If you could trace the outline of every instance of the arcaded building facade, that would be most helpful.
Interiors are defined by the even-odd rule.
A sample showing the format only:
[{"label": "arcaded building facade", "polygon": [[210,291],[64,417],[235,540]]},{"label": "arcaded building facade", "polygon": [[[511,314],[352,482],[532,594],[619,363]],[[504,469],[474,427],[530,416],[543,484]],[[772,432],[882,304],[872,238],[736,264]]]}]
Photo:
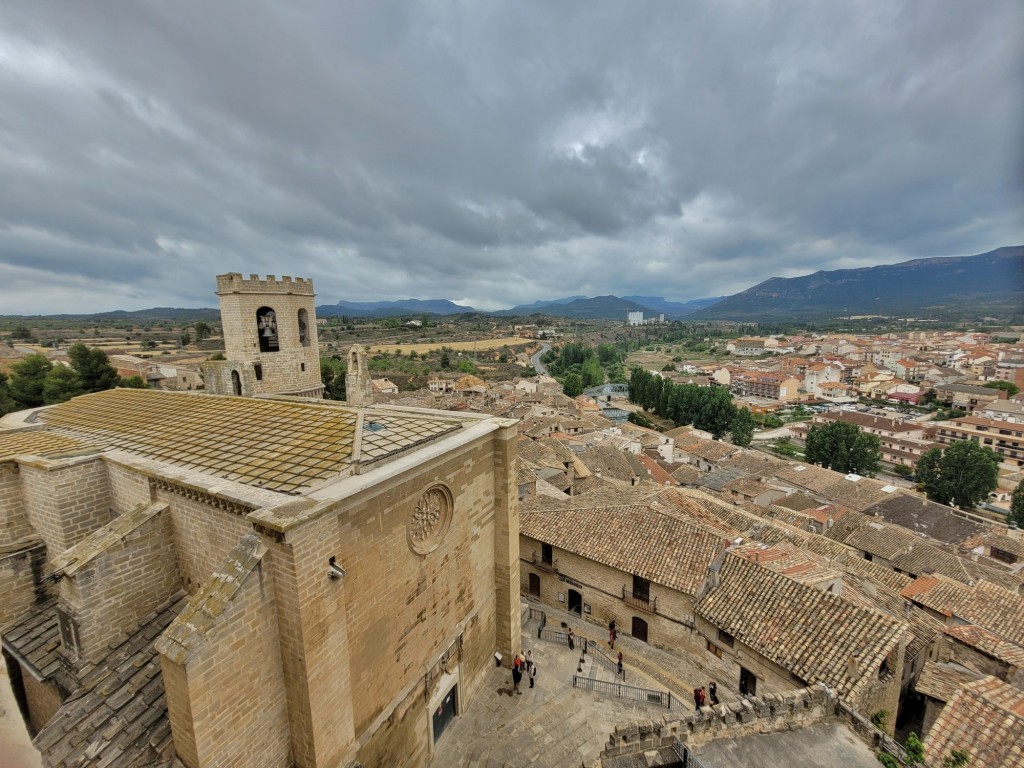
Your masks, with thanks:
[{"label": "arcaded building facade", "polygon": [[506,664],[519,646],[518,508],[514,473],[515,420],[415,409],[364,407],[285,397],[248,397],[119,389],[73,399],[61,405],[9,415],[0,421],[0,625],[3,653],[19,704],[47,766],[211,766],[296,767],[425,765],[448,723],[471,707],[499,652]]}]

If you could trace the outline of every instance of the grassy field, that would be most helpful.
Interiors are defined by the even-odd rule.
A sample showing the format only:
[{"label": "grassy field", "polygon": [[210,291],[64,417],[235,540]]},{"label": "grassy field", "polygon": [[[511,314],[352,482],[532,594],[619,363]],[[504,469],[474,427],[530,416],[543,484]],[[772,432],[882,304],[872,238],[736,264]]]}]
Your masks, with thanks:
[{"label": "grassy field", "polygon": [[506,346],[513,347],[536,344],[536,340],[522,337],[504,337],[493,339],[483,339],[475,341],[458,342],[452,341],[442,341],[431,343],[370,345],[370,353],[385,353],[392,354],[399,350],[404,354],[414,351],[418,354],[428,353],[445,347],[458,351],[484,351],[498,349]]}]

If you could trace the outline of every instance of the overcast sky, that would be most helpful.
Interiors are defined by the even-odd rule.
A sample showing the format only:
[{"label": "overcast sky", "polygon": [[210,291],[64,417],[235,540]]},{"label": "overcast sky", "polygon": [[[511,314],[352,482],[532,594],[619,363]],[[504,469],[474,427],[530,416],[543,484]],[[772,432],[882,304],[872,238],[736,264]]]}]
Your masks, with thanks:
[{"label": "overcast sky", "polygon": [[0,314],[84,312],[169,306],[216,306],[214,275],[235,272],[313,277],[320,302],[443,298],[489,310],[576,294],[661,296],[678,301],[738,292],[770,277],[896,262],[923,256],[969,255],[1024,241],[1024,2],[972,2],[757,2],[528,2],[286,2],[263,0],[85,2],[0,0]]}]

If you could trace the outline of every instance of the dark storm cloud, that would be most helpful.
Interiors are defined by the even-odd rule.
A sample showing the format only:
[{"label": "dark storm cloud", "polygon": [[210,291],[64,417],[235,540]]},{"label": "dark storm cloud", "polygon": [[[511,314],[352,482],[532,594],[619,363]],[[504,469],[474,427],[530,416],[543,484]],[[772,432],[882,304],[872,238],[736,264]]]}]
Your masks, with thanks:
[{"label": "dark storm cloud", "polygon": [[82,311],[167,305],[214,305],[213,275],[230,270],[314,277],[321,301],[448,297],[488,309],[575,293],[660,295],[678,300],[738,291],[770,276],[899,261],[924,255],[969,254],[1023,241],[1021,156],[1024,5],[1010,1],[985,5],[916,2],[812,3],[421,3],[118,2],[73,4],[41,1],[0,6],[0,313]]}]

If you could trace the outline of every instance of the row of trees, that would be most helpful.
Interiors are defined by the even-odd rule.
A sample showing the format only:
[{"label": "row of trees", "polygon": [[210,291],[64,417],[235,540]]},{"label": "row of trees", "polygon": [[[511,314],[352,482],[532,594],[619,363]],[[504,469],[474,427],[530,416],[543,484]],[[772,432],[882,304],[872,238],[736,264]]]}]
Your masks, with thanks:
[{"label": "row of trees", "polygon": [[79,395],[102,391],[118,386],[142,388],[147,384],[138,376],[121,378],[102,350],[77,343],[69,348],[68,353],[71,366],[55,364],[43,355],[37,354],[25,357],[12,366],[12,374],[9,378],[0,371],[0,415],[16,410],[60,403]]},{"label": "row of trees", "polygon": [[629,400],[660,417],[671,420],[675,426],[691,425],[698,429],[709,431],[716,440],[730,434],[732,443],[741,446],[749,445],[753,436],[755,421],[749,409],[735,407],[728,389],[721,387],[703,387],[692,384],[676,384],[639,367],[634,367],[629,382]]}]

